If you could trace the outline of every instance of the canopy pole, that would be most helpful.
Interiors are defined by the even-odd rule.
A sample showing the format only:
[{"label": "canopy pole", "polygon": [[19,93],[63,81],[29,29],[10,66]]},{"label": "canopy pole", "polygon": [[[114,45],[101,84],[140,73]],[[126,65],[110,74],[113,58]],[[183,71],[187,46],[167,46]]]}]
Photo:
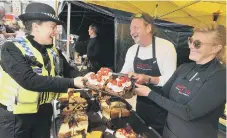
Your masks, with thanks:
[{"label": "canopy pole", "polygon": [[71,13],[71,3],[69,2],[67,2],[68,7],[67,18],[67,49],[66,58],[69,63],[70,57],[70,53],[69,49],[70,43],[70,27]]},{"label": "canopy pole", "polygon": [[154,15],[155,20],[157,17],[158,4],[156,4]]}]

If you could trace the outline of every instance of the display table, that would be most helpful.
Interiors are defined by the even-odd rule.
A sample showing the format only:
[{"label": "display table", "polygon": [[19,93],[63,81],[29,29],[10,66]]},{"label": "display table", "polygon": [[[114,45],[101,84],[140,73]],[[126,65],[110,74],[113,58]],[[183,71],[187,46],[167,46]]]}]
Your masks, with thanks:
[{"label": "display table", "polygon": [[[120,118],[109,120],[105,119],[105,117],[102,117],[101,112],[99,107],[97,108],[88,108],[87,113],[89,120],[88,132],[95,131],[100,131],[104,132],[103,134],[103,138],[115,138],[115,131],[120,128],[124,128],[128,123],[130,125],[136,134],[142,136],[141,138],[161,138],[161,137],[153,128],[146,126],[144,121],[137,115],[135,111],[131,110],[130,112],[130,116],[128,117]],[[53,136],[57,138],[57,135],[63,120],[61,116],[61,110],[57,113],[56,111],[54,116],[53,123],[52,132],[54,133]],[[90,107],[94,105],[94,98],[91,96],[86,92],[84,94],[82,91],[81,96],[87,99],[88,103],[88,107]],[[62,103],[56,102],[54,104],[54,110],[60,110],[62,109],[61,104]],[[115,97],[111,97],[115,100],[121,100]],[[128,105],[128,109],[131,109],[130,105]],[[126,102],[125,100],[122,102]]]}]

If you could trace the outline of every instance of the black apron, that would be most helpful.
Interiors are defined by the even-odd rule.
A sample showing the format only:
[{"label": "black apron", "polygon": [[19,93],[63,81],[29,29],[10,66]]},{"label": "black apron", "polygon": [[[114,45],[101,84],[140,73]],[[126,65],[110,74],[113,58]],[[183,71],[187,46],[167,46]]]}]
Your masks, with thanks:
[{"label": "black apron", "polygon": [[[207,79],[221,69],[217,68],[216,69],[211,65],[204,71],[195,71],[194,69],[196,65],[196,64],[189,68],[189,66],[187,71],[181,74],[178,74],[178,76],[174,83],[173,83],[172,87],[170,91],[169,98],[170,99],[178,103],[182,103],[180,104],[185,105],[190,101],[191,101],[196,94],[203,85]],[[198,130],[194,131],[193,125],[197,126],[196,125],[196,120],[194,123],[185,121],[179,118],[178,120],[175,116],[173,121],[172,117],[171,112],[168,116],[167,122],[164,129],[163,133],[163,137],[166,138],[180,138],[178,137],[193,138],[204,137],[208,138],[215,137],[216,133],[214,131],[215,128],[213,127],[210,128],[208,124],[207,129],[211,129],[204,132],[198,133]],[[178,129],[182,127],[179,125],[184,125],[184,130],[179,131],[175,131]],[[210,132],[210,134],[208,133],[205,132]]]},{"label": "black apron", "polygon": [[[148,125],[155,129],[158,133],[162,134],[162,133],[164,126],[167,113],[167,111],[158,105],[148,98],[147,97],[139,96],[137,98],[136,111],[137,113],[147,124]],[[144,60],[140,59],[138,56],[140,46],[138,46],[135,58],[134,59],[134,72],[137,73],[143,74],[155,77],[157,77],[161,76],[161,74],[157,63],[155,47],[155,37],[153,37],[152,40],[153,58]],[[150,88],[156,92],[161,94],[162,96],[163,94],[161,89],[162,88],[157,86],[151,85],[149,85]]]}]

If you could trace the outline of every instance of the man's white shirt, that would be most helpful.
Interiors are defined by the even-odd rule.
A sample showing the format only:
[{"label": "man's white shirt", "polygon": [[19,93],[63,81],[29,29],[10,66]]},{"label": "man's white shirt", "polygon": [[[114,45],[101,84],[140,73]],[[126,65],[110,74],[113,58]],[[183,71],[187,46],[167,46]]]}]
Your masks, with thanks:
[{"label": "man's white shirt", "polygon": [[[167,40],[157,37],[156,37],[155,42],[156,47],[155,45],[157,63],[161,74],[159,84],[158,82],[157,86],[163,86],[168,80],[172,75],[176,69],[177,60],[177,56],[175,48],[173,44]],[[135,72],[134,71],[134,69],[133,64],[136,53],[138,46],[138,44],[136,44],[132,46],[128,49],[125,59],[125,62],[121,71],[121,73]],[[144,47],[140,47],[139,50],[138,57],[143,60],[153,58],[153,52],[152,44],[148,45],[150,46]]]}]

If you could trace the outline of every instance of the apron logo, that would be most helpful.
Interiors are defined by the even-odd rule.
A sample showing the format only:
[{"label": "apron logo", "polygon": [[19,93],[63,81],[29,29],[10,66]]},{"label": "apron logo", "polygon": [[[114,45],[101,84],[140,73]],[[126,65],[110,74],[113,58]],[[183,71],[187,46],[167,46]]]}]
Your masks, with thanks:
[{"label": "apron logo", "polygon": [[152,70],[152,69],[151,65],[147,64],[136,64],[136,68],[144,70]]},{"label": "apron logo", "polygon": [[189,96],[191,92],[190,93],[190,89],[189,91],[185,86],[178,84],[176,86],[177,91],[178,89],[179,94],[186,95],[184,96]]},{"label": "apron logo", "polygon": [[197,81],[198,81],[201,79],[199,78],[194,79]]},{"label": "apron logo", "polygon": [[157,60],[153,61],[153,64],[157,63],[156,62],[156,61]]}]

